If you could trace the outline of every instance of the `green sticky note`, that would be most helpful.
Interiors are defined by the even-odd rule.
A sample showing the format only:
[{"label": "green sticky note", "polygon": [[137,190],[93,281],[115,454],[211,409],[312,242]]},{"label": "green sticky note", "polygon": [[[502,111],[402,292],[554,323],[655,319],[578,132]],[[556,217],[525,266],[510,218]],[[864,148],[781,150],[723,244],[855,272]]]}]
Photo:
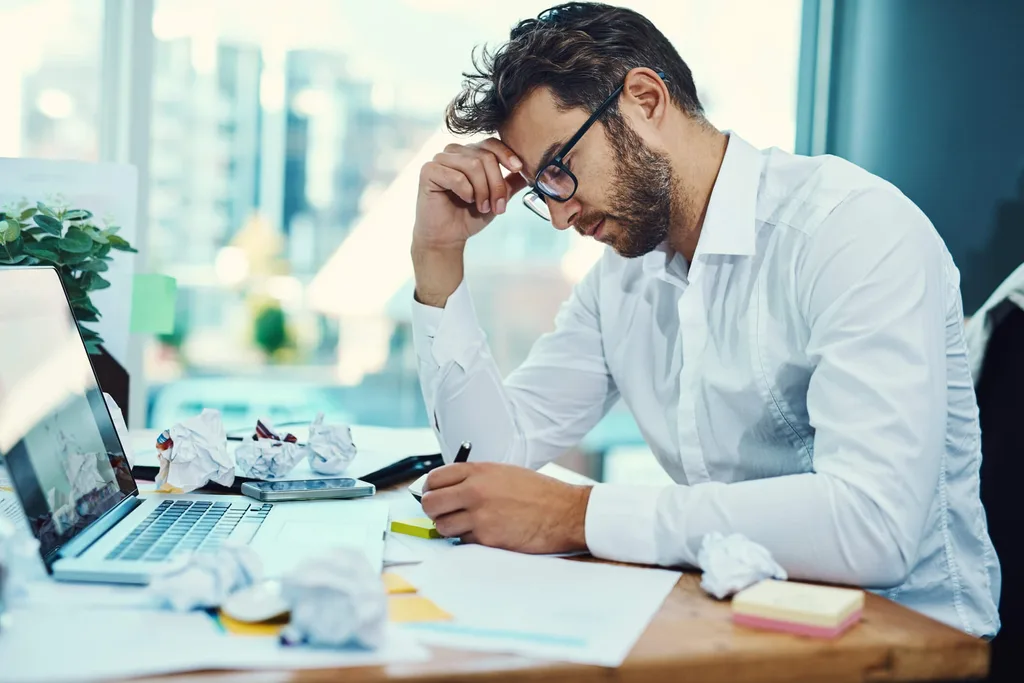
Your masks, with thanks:
[{"label": "green sticky note", "polygon": [[177,284],[175,278],[158,274],[136,274],[133,278],[130,329],[131,333],[160,334],[170,334],[174,330]]}]

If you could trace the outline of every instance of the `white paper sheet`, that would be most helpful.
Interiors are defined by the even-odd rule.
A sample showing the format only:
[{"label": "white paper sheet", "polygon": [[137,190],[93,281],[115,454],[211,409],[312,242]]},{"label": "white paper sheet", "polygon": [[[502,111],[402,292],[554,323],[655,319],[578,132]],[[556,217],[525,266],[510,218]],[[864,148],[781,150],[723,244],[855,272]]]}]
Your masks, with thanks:
[{"label": "white paper sheet", "polygon": [[428,659],[429,653],[415,642],[412,635],[392,628],[384,645],[377,651],[316,649],[305,647],[290,648],[278,645],[276,638],[230,635],[223,633],[212,619],[203,612],[179,613],[124,609],[91,609],[87,611],[70,611],[62,608],[36,606],[30,609],[13,609],[0,636],[0,683],[34,683],[38,681],[88,681],[208,669],[294,669],[360,666]]},{"label": "white paper sheet", "polygon": [[477,546],[460,546],[431,554],[421,564],[393,569],[418,587],[421,593],[454,616],[453,621],[404,625],[423,643],[465,649],[512,652],[529,656],[615,667],[620,665],[681,575],[675,571],[617,566],[519,554]]}]

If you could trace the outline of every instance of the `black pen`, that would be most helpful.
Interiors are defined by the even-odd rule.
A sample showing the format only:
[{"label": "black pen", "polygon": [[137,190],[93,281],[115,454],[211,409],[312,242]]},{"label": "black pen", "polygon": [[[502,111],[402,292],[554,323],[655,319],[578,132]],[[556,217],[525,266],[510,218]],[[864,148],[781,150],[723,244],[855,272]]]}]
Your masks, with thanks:
[{"label": "black pen", "polygon": [[454,463],[462,463],[467,461],[471,450],[472,446],[470,442],[463,442],[456,456],[455,455]]}]

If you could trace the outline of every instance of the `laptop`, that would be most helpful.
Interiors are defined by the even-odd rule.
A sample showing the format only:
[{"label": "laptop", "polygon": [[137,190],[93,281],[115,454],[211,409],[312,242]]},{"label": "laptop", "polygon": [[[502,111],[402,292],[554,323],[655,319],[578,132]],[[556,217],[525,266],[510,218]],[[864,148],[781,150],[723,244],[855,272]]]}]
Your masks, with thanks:
[{"label": "laptop", "polygon": [[145,584],[183,554],[212,552],[225,543],[247,543],[261,557],[266,577],[280,577],[306,559],[341,545],[362,552],[376,572],[381,570],[389,514],[386,502],[370,499],[263,503],[240,495],[140,494],[108,411],[59,274],[54,267],[0,268],[0,468],[4,465],[48,571],[58,580],[130,584]]}]

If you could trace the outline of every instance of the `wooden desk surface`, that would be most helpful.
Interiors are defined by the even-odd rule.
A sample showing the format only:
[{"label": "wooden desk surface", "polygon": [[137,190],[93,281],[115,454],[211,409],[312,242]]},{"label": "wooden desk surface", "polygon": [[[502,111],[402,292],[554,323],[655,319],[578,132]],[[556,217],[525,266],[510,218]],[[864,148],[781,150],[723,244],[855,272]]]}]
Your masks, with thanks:
[{"label": "wooden desk surface", "polygon": [[[455,681],[549,682],[584,681],[651,683],[680,679],[697,683],[797,682],[815,683],[867,681],[949,681],[984,678],[989,668],[989,642],[968,635],[868,592],[862,621],[838,639],[826,641],[733,626],[729,602],[718,602],[699,589],[699,572],[683,574],[623,664],[618,669],[529,659],[516,655],[429,648],[433,654],[431,661],[371,667],[285,672],[241,672],[193,673],[144,680],[184,683],[243,681],[247,683],[300,683],[409,681],[424,683]],[[548,473],[569,480],[580,476],[557,469]]]},{"label": "wooden desk surface", "polygon": [[[989,665],[989,644],[941,624],[869,592],[862,622],[833,642],[740,628],[731,624],[729,603],[714,601],[699,588],[699,574],[689,573],[683,575],[622,666],[617,669],[534,660],[514,655],[434,649],[432,661],[376,667],[290,672],[255,672],[187,675],[187,683],[202,681],[290,682],[317,683],[340,680],[365,682],[394,681],[438,682],[447,681],[622,681],[652,683],[671,680],[733,683],[786,681],[815,682],[954,680],[985,677]],[[183,675],[161,679],[182,683]]]}]

